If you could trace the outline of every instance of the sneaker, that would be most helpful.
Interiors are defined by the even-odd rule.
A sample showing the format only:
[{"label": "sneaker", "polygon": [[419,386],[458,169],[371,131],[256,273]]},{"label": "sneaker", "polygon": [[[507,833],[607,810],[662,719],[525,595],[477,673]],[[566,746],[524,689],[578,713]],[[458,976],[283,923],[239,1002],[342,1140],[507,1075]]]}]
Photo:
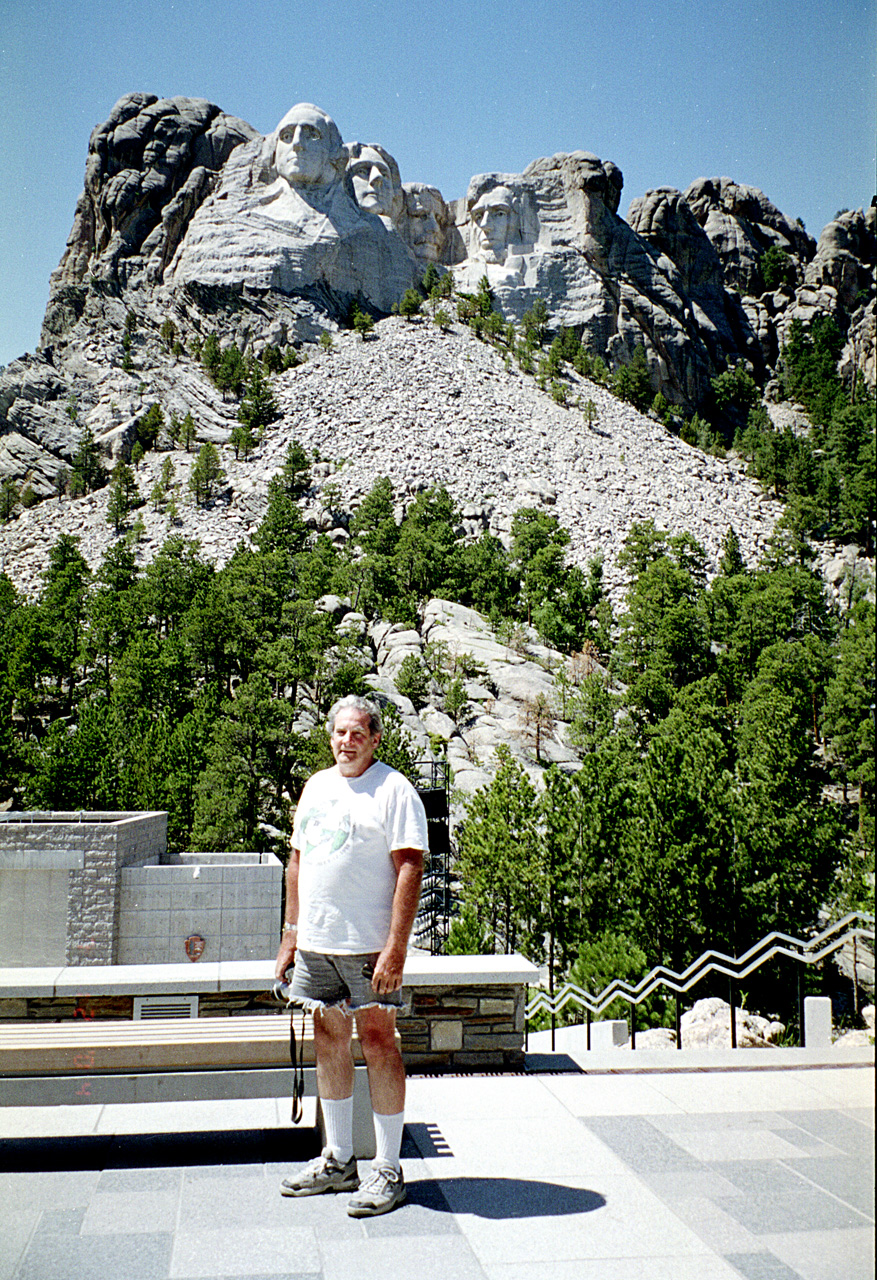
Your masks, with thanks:
[{"label": "sneaker", "polygon": [[281,1194],[285,1196],[304,1196],[335,1192],[357,1190],[359,1183],[356,1157],[352,1156],[348,1162],[342,1165],[332,1154],[330,1148],[325,1148],[320,1157],[315,1158],[299,1172],[281,1182]]},{"label": "sneaker", "polygon": [[348,1202],[347,1211],[350,1216],[357,1217],[374,1216],[387,1213],[405,1201],[406,1193],[404,1178],[401,1171],[388,1164],[381,1164],[373,1168],[368,1176]]}]

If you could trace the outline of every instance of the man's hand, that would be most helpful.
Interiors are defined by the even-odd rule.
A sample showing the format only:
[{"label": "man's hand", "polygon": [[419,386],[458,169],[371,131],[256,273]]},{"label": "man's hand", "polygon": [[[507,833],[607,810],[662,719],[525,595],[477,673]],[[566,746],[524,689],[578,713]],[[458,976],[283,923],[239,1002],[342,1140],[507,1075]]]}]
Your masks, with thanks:
[{"label": "man's hand", "polygon": [[284,932],[281,938],[275,965],[275,978],[279,981],[284,981],[286,972],[294,963],[297,946],[297,934],[293,932]]},{"label": "man's hand", "polygon": [[392,993],[400,989],[402,985],[404,964],[406,955],[406,948],[388,943],[380,954],[375,964],[371,984],[375,993],[381,995]]}]

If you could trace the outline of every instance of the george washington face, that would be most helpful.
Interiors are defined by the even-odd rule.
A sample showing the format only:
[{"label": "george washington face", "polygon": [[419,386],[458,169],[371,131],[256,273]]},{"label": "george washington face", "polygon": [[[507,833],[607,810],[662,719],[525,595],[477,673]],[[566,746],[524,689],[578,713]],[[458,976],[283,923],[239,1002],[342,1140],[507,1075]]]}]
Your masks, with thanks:
[{"label": "george washington face", "polygon": [[274,165],[277,171],[292,187],[328,185],[337,177],[340,161],[344,156],[340,134],[333,120],[319,109],[309,104],[298,104],[289,111],[278,126],[274,152]]}]

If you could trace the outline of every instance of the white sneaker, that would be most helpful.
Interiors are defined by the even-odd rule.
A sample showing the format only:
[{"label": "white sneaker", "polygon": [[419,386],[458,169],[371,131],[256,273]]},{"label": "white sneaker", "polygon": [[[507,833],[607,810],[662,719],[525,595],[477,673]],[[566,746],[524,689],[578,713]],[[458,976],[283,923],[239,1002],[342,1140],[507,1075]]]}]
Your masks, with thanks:
[{"label": "white sneaker", "polygon": [[347,1210],[349,1216],[356,1217],[374,1216],[387,1213],[405,1201],[406,1193],[404,1177],[401,1171],[388,1164],[375,1165],[348,1203]]},{"label": "white sneaker", "polygon": [[354,1155],[345,1165],[340,1164],[331,1153],[330,1149],[325,1148],[320,1157],[315,1158],[300,1171],[281,1183],[281,1194],[285,1196],[304,1196],[343,1191],[355,1190],[359,1184],[356,1159]]}]

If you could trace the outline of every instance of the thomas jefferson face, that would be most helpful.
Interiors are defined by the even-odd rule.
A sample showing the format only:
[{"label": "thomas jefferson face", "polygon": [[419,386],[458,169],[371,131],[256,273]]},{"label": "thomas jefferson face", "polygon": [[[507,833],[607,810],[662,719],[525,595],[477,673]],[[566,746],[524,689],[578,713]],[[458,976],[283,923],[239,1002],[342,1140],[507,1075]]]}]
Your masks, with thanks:
[{"label": "thomas jefferson face", "polygon": [[363,147],[358,157],[349,162],[348,169],[357,203],[362,209],[375,214],[390,217],[392,212],[393,194],[393,183],[390,167],[377,151],[369,147]]},{"label": "thomas jefferson face", "polygon": [[517,223],[512,194],[506,187],[497,187],[480,198],[471,210],[471,217],[475,230],[476,245],[485,254],[501,257],[515,238]]},{"label": "thomas jefferson face", "polygon": [[411,184],[406,187],[406,210],[408,225],[407,239],[417,256],[427,261],[438,262],[441,256],[444,238],[443,223],[447,212],[439,191],[427,186]]},{"label": "thomas jefferson face", "polygon": [[274,158],[275,169],[293,186],[328,185],[337,175],[336,164],[341,145],[340,136],[332,121],[316,108],[307,104],[298,104],[287,113],[277,130]]}]

